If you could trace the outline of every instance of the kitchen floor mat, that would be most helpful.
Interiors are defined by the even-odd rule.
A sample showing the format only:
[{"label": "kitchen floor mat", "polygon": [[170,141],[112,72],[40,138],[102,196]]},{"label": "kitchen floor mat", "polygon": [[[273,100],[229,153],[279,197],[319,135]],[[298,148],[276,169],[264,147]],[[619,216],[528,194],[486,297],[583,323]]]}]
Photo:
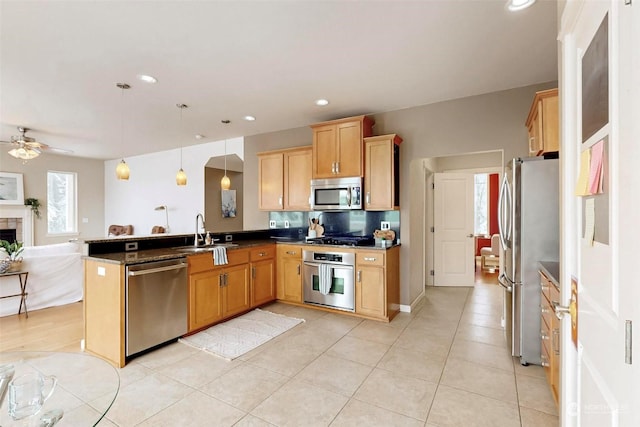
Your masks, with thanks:
[{"label": "kitchen floor mat", "polygon": [[218,356],[227,360],[232,360],[253,349],[305,321],[304,319],[293,318],[260,309],[256,309],[241,316],[213,326],[196,334],[179,339],[179,342]]}]

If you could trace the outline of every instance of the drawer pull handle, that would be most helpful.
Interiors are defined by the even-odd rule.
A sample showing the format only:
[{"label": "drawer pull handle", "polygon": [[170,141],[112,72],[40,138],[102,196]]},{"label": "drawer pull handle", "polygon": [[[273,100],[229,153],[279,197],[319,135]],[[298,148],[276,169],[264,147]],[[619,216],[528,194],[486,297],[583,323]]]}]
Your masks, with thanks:
[{"label": "drawer pull handle", "polygon": [[550,312],[550,310],[549,309],[545,307],[541,307],[541,313],[546,314]]},{"label": "drawer pull handle", "polygon": [[541,330],[540,335],[541,339],[544,340],[549,340],[549,337],[546,332],[547,331]]},{"label": "drawer pull handle", "polygon": [[301,267],[299,263],[297,267],[297,273],[299,277],[301,273]]},{"label": "drawer pull handle", "polygon": [[360,283],[361,281],[361,271],[360,269],[357,273],[357,282]]},{"label": "drawer pull handle", "polygon": [[267,254],[264,252],[260,252],[258,255],[261,257],[265,256]]},{"label": "drawer pull handle", "polygon": [[367,261],[376,261],[376,258],[374,257],[364,257],[364,260]]},{"label": "drawer pull handle", "polygon": [[296,251],[286,251],[286,254],[291,255],[296,255]]}]

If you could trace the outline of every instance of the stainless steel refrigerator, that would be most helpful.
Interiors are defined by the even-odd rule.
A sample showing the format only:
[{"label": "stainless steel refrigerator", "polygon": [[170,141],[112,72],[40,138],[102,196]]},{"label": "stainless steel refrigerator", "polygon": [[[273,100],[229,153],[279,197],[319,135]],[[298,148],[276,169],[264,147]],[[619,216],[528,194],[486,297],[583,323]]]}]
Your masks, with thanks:
[{"label": "stainless steel refrigerator", "polygon": [[511,345],[513,356],[519,356],[522,365],[541,363],[541,336],[540,280],[538,270],[538,261],[559,261],[559,159],[545,159],[541,157],[515,158],[507,166],[500,191],[498,210],[498,219],[502,250],[503,266],[498,281],[504,288],[505,304],[504,311],[506,336]]}]

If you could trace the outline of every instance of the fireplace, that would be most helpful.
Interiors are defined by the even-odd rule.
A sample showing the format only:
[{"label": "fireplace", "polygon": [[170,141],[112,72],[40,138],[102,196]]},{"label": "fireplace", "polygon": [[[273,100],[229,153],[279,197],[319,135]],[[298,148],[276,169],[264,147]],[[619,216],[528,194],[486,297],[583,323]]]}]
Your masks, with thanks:
[{"label": "fireplace", "polygon": [[0,240],[5,240],[11,243],[17,240],[16,231],[15,227],[14,229],[0,229]]},{"label": "fireplace", "polygon": [[22,242],[26,246],[33,246],[34,242],[33,227],[34,229],[33,215],[31,209],[22,205],[13,206],[11,205],[0,206],[0,235],[3,240]]}]

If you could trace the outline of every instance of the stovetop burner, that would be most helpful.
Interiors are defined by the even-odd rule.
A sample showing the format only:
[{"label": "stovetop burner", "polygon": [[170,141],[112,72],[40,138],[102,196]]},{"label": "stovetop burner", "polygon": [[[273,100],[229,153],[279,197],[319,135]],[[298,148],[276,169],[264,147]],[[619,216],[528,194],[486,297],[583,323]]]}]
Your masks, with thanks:
[{"label": "stovetop burner", "polygon": [[307,240],[307,243],[316,244],[341,245],[346,246],[370,246],[374,245],[375,241],[373,237],[363,236],[326,236]]}]

